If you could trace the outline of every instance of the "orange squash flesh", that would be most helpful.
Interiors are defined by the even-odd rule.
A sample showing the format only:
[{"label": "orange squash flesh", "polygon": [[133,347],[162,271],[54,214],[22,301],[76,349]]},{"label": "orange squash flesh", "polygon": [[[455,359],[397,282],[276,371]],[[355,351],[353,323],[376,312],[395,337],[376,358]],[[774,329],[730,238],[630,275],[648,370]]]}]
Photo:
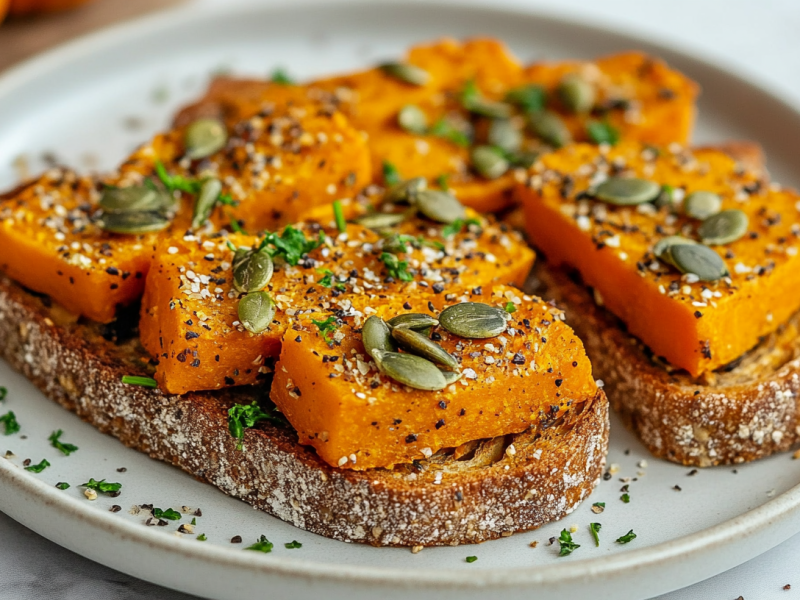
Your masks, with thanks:
[{"label": "orange squash flesh", "polygon": [[468,341],[437,328],[443,347],[460,358],[464,378],[440,392],[413,390],[379,373],[373,361],[365,355],[359,328],[370,313],[386,318],[413,311],[435,314],[450,304],[441,295],[423,294],[407,298],[396,296],[385,299],[362,298],[352,304],[352,316],[344,316],[334,344],[328,344],[312,322],[301,319],[302,331],[287,331],[270,396],[297,431],[301,443],[313,446],[321,458],[333,466],[359,470],[390,466],[428,457],[442,448],[453,447],[469,441],[518,432],[557,417],[573,405],[591,398],[597,389],[582,343],[558,316],[558,310],[515,289],[500,285],[473,296],[468,289],[458,298],[504,306],[512,297],[519,303],[510,323],[511,330],[496,338]]},{"label": "orange squash flesh", "polygon": [[[408,283],[386,281],[387,273],[375,248],[380,236],[356,225],[348,225],[346,240],[332,227],[325,230],[329,237],[327,247],[311,251],[308,265],[289,266],[278,264],[267,289],[279,307],[272,327],[256,336],[238,327],[238,294],[232,292],[231,253],[223,237],[209,238],[196,237],[167,239],[161,242],[148,275],[140,320],[140,335],[143,346],[158,362],[155,376],[162,388],[170,394],[254,383],[258,380],[265,359],[278,356],[281,336],[300,313],[321,313],[364,294],[393,293],[410,294],[440,284],[442,296],[448,296],[456,285],[472,288],[497,282],[522,283],[533,262],[533,253],[514,235],[504,233],[498,225],[487,225],[482,231],[465,230],[445,242],[452,255],[434,261],[426,250],[416,250],[409,262],[416,271],[415,281]],[[342,290],[323,287],[319,284],[327,270],[344,282]],[[231,235],[230,240],[237,246],[252,246],[256,238]],[[299,226],[309,238],[316,238],[320,227],[311,224]],[[415,235],[428,235],[420,221],[416,220]]]},{"label": "orange squash flesh", "polygon": [[[546,156],[531,171],[528,185],[520,185],[516,191],[524,206],[528,236],[554,266],[565,265],[577,269],[585,283],[595,289],[601,302],[657,355],[696,376],[728,364],[757,344],[761,337],[773,331],[800,307],[800,278],[798,193],[773,186],[765,187],[754,173],[742,171],[734,160],[722,151],[710,149],[691,152],[677,148],[659,155],[638,144],[622,144],[603,153],[596,147],[581,143]],[[654,258],[652,247],[663,236],[678,234],[694,237],[699,222],[681,214],[671,217],[665,207],[659,211],[613,206],[585,199],[576,201],[574,196],[586,190],[598,172],[607,172],[611,163],[624,174],[641,177],[690,192],[700,190],[715,192],[723,198],[723,209],[738,208],[749,216],[748,234],[731,244],[713,247],[726,262],[731,276],[716,283],[694,282]],[[571,178],[567,188],[562,184],[566,175]]]}]

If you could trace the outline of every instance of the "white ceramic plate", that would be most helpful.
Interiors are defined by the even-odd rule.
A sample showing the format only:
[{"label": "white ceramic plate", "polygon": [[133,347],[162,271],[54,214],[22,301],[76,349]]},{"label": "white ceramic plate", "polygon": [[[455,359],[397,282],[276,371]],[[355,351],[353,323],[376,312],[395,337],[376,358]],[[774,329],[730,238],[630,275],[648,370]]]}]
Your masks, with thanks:
[{"label": "white ceramic plate", "polygon": [[[97,561],[140,578],[210,598],[280,597],[397,598],[418,594],[439,598],[517,597],[618,599],[649,597],[699,581],[745,561],[800,531],[800,463],[785,455],[742,467],[709,469],[690,477],[689,469],[652,459],[631,435],[615,422],[609,462],[620,466],[613,479],[602,482],[589,501],[562,522],[483,545],[426,549],[415,555],[404,549],[379,549],[336,542],[298,530],[121,445],[45,399],[26,380],[1,363],[0,383],[10,390],[2,412],[14,410],[24,434],[3,438],[0,453],[10,449],[17,457],[0,461],[0,509],[53,541]],[[795,157],[793,140],[800,138],[800,115],[779,100],[719,68],[624,35],[534,14],[477,7],[464,2],[313,4],[289,1],[224,13],[183,10],[116,28],[55,50],[6,74],[0,81],[0,189],[15,183],[14,158],[24,153],[33,173],[43,168],[42,153],[53,152],[61,161],[80,167],[110,167],[155,130],[166,125],[174,108],[201,92],[211,71],[220,67],[262,76],[281,65],[300,78],[362,67],[383,58],[398,56],[409,44],[445,35],[493,35],[506,40],[522,59],[593,56],[637,47],[660,55],[704,85],[697,141],[710,142],[728,138],[758,138],[769,152],[772,174],[785,183],[797,185],[789,167]],[[177,525],[145,527],[144,516],[128,514],[132,505],[147,503],[163,508],[187,505],[203,509],[195,532],[207,534],[208,542],[176,534]],[[124,483],[121,497],[87,501],[77,486],[91,477]],[[546,540],[574,524],[580,549],[564,559]],[[277,545],[270,555],[245,552],[228,542],[236,534],[251,542],[263,533]],[[81,449],[70,457],[61,456],[46,440],[58,428]],[[35,476],[19,468],[26,458],[50,460],[52,467]],[[600,547],[594,547],[587,524],[602,522]],[[621,478],[630,477],[630,504],[621,502]],[[613,542],[632,528],[638,537],[627,546]],[[590,512],[591,501],[607,503],[602,516]],[[284,542],[301,541],[302,549],[284,549]],[[53,487],[62,480],[74,486],[65,492]],[[108,512],[113,503],[124,507],[120,513]],[[477,562],[465,563],[467,555],[478,556]]]}]

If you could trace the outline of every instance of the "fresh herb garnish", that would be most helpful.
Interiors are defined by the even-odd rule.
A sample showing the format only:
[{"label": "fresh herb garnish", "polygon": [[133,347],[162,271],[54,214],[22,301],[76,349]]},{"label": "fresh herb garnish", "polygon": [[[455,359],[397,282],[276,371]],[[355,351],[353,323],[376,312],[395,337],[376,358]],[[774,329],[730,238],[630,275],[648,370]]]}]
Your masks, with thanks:
[{"label": "fresh herb garnish", "polygon": [[197,541],[202,541],[200,542],[207,541],[207,537],[206,534],[202,533],[203,534],[199,534],[196,538]]},{"label": "fresh herb garnish", "polygon": [[58,482],[55,487],[60,490],[66,490],[70,488],[71,487],[69,483],[63,482]]},{"label": "fresh herb garnish", "polygon": [[385,160],[382,164],[382,170],[383,174],[384,182],[387,186],[392,186],[397,184],[401,182],[402,178],[399,172],[395,166],[391,163]]},{"label": "fresh herb garnish", "polygon": [[440,174],[436,179],[437,185],[444,191],[449,191],[449,186],[448,181],[450,176],[449,174]]},{"label": "fresh herb garnish", "polygon": [[587,134],[594,144],[603,144],[616,145],[620,138],[620,134],[617,128],[616,128],[606,121],[601,122],[601,121],[592,120],[587,123],[586,128]]},{"label": "fresh herb garnish", "polygon": [[134,385],[154,388],[158,385],[156,380],[152,378],[148,377],[132,376],[126,375],[121,378],[121,382],[124,384]]},{"label": "fresh herb garnish", "polygon": [[77,446],[70,444],[61,442],[59,438],[63,435],[63,431],[60,429],[53,432],[48,439],[53,447],[57,449],[67,456],[79,449]]},{"label": "fresh herb garnish", "polygon": [[331,334],[337,330],[337,320],[335,316],[331,316],[322,322],[311,318],[313,324],[317,326],[327,344],[332,344]]},{"label": "fresh herb garnish", "polygon": [[40,473],[48,467],[52,465],[45,459],[43,459],[40,463],[36,465],[32,465],[25,467],[25,470],[36,473]]},{"label": "fresh herb garnish", "polygon": [[336,224],[337,228],[340,232],[346,232],[346,223],[343,212],[343,210],[340,200],[333,201],[333,211]]},{"label": "fresh herb garnish", "polygon": [[281,425],[286,424],[284,420],[276,414],[276,408],[269,412],[265,412],[255,401],[249,405],[237,404],[231,407],[228,411],[228,427],[231,434],[235,439],[240,440],[237,446],[237,450],[241,450],[245,429],[254,427],[257,422],[265,420]]},{"label": "fresh herb garnish", "polygon": [[4,401],[6,399],[8,391],[6,387],[0,386],[0,402]]},{"label": "fresh herb garnish", "polygon": [[9,411],[9,412],[2,416],[0,416],[0,423],[3,423],[4,427],[4,435],[11,435],[20,431],[20,426],[13,411]]},{"label": "fresh herb garnish", "polygon": [[466,226],[472,225],[479,226],[481,225],[480,220],[476,218],[469,218],[465,220],[459,218],[442,228],[442,233],[443,237],[448,238],[461,232],[465,225]]},{"label": "fresh herb garnish", "polygon": [[506,96],[506,101],[517,105],[526,112],[539,112],[544,109],[546,102],[546,92],[544,88],[538,85],[533,84],[514,89],[508,92]]},{"label": "fresh herb garnish", "polygon": [[295,82],[293,78],[291,78],[283,68],[276,68],[273,72],[270,78],[271,82],[282,85],[294,85]]},{"label": "fresh herb garnish", "polygon": [[622,536],[616,540],[616,542],[622,544],[626,544],[628,543],[637,537],[637,535],[632,531],[634,530],[630,530],[628,533]]},{"label": "fresh herb garnish", "polygon": [[620,500],[624,503],[629,503],[630,501],[630,495],[627,493],[623,493],[620,498]]},{"label": "fresh herb garnish", "polygon": [[571,533],[567,529],[563,529],[557,541],[558,541],[560,545],[560,549],[559,556],[565,556],[570,554],[576,549],[580,547],[580,545],[573,542]]},{"label": "fresh herb garnish", "polygon": [[196,518],[193,518],[191,522],[192,527],[197,525]]},{"label": "fresh herb garnish", "polygon": [[295,540],[292,541],[292,542],[284,544],[285,548],[290,549],[297,549],[302,548],[302,544],[299,542]]},{"label": "fresh herb garnish", "polygon": [[476,556],[467,556],[465,560],[466,560],[467,563],[472,563],[478,560],[478,557]]},{"label": "fresh herb garnish", "polygon": [[122,484],[120,483],[116,483],[106,482],[105,479],[98,481],[93,478],[90,478],[89,482],[82,484],[81,487],[85,487],[105,494],[109,494],[117,492],[121,490]]},{"label": "fresh herb garnish", "polygon": [[318,282],[321,286],[328,288],[335,287],[338,291],[343,291],[347,288],[345,285],[339,282],[334,283],[334,276],[333,272],[328,269],[316,269],[317,272],[324,275]]},{"label": "fresh herb garnish", "polygon": [[271,552],[274,546],[263,534],[259,540],[254,544],[244,549],[249,550],[267,553]]},{"label": "fresh herb garnish", "polygon": [[273,247],[267,249],[273,257],[280,256],[289,264],[293,266],[297,265],[301,258],[308,253],[320,246],[324,241],[324,235],[321,231],[318,239],[307,240],[303,232],[289,225],[283,231],[280,235],[276,233],[267,233],[257,250],[260,250],[270,245]]},{"label": "fresh herb garnish", "polygon": [[428,133],[433,136],[441,138],[462,147],[469,147],[470,143],[470,137],[462,130],[457,127],[451,122],[443,118],[435,122],[430,128]]},{"label": "fresh herb garnish", "polygon": [[396,255],[388,252],[384,252],[380,255],[379,260],[384,263],[390,276],[396,279],[407,282],[413,280],[413,276],[408,271],[408,262],[399,260]]},{"label": "fresh herb garnish", "polygon": [[596,546],[599,547],[599,532],[601,528],[601,523],[590,523],[590,530],[591,534],[595,541]]},{"label": "fresh herb garnish", "polygon": [[597,502],[592,505],[592,506],[604,509],[606,505],[605,502]]},{"label": "fresh herb garnish", "polygon": [[178,512],[170,508],[163,510],[159,508],[153,508],[152,511],[153,517],[159,519],[165,519],[175,521],[181,520],[181,514]]},{"label": "fresh herb garnish", "polygon": [[507,302],[504,308],[505,311],[510,314],[516,312],[516,307],[514,303],[510,301],[508,302]]},{"label": "fresh herb garnish", "polygon": [[179,191],[194,195],[198,194],[202,185],[202,181],[189,179],[178,175],[170,175],[161,161],[156,161],[155,166],[155,172],[161,182],[170,192]]}]

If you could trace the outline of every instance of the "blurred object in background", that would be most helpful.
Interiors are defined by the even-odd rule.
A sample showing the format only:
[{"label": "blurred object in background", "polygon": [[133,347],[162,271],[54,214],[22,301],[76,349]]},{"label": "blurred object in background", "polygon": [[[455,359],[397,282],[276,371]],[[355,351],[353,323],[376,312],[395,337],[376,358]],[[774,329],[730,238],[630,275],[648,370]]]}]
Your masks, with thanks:
[{"label": "blurred object in background", "polygon": [[92,0],[0,0],[0,21],[7,10],[7,14],[14,17],[19,16],[27,16],[73,9]]},{"label": "blurred object in background", "polygon": [[1,23],[3,19],[8,11],[10,0],[0,0],[0,21]]}]

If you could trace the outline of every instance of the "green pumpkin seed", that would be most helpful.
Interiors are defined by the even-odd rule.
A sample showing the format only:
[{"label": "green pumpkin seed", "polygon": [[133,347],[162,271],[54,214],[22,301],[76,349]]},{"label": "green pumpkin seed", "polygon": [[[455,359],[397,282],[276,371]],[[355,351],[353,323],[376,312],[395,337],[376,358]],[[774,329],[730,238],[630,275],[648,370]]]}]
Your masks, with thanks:
[{"label": "green pumpkin seed", "polygon": [[448,307],[439,314],[440,325],[449,332],[458,336],[470,339],[483,339],[497,336],[503,333],[507,327],[507,320],[511,317],[504,310],[483,303],[465,302]]},{"label": "green pumpkin seed", "polygon": [[418,134],[425,134],[428,128],[428,120],[426,115],[417,105],[406,105],[398,112],[398,123],[402,129],[408,132]]},{"label": "green pumpkin seed", "polygon": [[390,187],[385,193],[383,198],[384,202],[393,203],[413,203],[419,193],[427,188],[427,180],[422,177],[417,177],[402,181]]},{"label": "green pumpkin seed", "polygon": [[542,111],[528,114],[528,123],[531,131],[549,145],[555,148],[559,148],[572,142],[571,134],[562,120],[554,113],[547,111]]},{"label": "green pumpkin seed", "polygon": [[457,220],[466,218],[466,213],[462,204],[452,195],[446,192],[438,190],[423,190],[416,195],[416,204],[418,211],[426,217],[437,222],[447,224],[451,223]]},{"label": "green pumpkin seed", "polygon": [[384,229],[393,227],[405,221],[408,217],[408,215],[404,213],[374,213],[365,215],[356,219],[356,222],[362,226],[371,229]]},{"label": "green pumpkin seed", "polygon": [[271,279],[274,268],[272,258],[265,247],[260,251],[240,249],[236,251],[233,262],[233,283],[236,290],[243,293],[255,292],[264,289]]},{"label": "green pumpkin seed", "polygon": [[462,372],[448,371],[441,371],[445,379],[448,386],[459,381],[462,378],[463,374]]},{"label": "green pumpkin seed", "polygon": [[668,236],[659,240],[654,246],[653,252],[656,257],[660,259],[668,260],[669,258],[665,253],[669,248],[675,245],[682,244],[697,245],[696,241],[676,235]]},{"label": "green pumpkin seed", "polygon": [[373,315],[366,320],[362,328],[362,342],[368,355],[372,355],[373,350],[378,350],[388,352],[393,352],[398,349],[392,337],[390,328],[384,320]]},{"label": "green pumpkin seed", "polygon": [[481,176],[487,179],[496,179],[506,173],[510,167],[510,163],[499,149],[489,146],[475,146],[471,152],[471,161],[474,168]]},{"label": "green pumpkin seed", "polygon": [[226,128],[223,122],[218,119],[212,118],[201,118],[190,124],[185,131],[184,142],[186,150],[186,156],[193,160],[205,158],[220,150],[226,145],[228,137]]},{"label": "green pumpkin seed", "polygon": [[406,63],[385,63],[379,66],[383,72],[392,77],[406,83],[418,86],[423,86],[430,80],[430,74],[422,68]]},{"label": "green pumpkin seed", "polygon": [[711,216],[720,212],[722,205],[722,199],[718,194],[706,191],[696,191],[688,195],[684,201],[684,210],[687,215],[693,218],[704,220]]},{"label": "green pumpkin seed", "polygon": [[574,113],[587,113],[591,111],[594,106],[596,98],[596,91],[595,86],[577,74],[572,74],[564,77],[557,88],[558,95],[563,105],[570,111]]},{"label": "green pumpkin seed", "polygon": [[425,335],[429,335],[433,327],[439,324],[438,320],[426,314],[420,313],[407,313],[391,318],[387,322],[390,328],[399,328],[397,327],[407,328],[416,331]]},{"label": "green pumpkin seed", "polygon": [[470,96],[464,100],[463,105],[465,109],[472,113],[494,119],[506,119],[512,115],[512,108],[509,104],[502,102],[490,100],[481,96]]},{"label": "green pumpkin seed", "polygon": [[657,208],[668,207],[673,212],[677,204],[674,193],[675,191],[673,187],[668,185],[663,185],[660,192],[654,202],[654,203]]},{"label": "green pumpkin seed", "polygon": [[624,206],[640,204],[654,200],[661,193],[661,186],[653,181],[629,177],[610,177],[595,188],[594,198],[611,204]]},{"label": "green pumpkin seed", "polygon": [[275,305],[269,294],[263,291],[249,293],[240,300],[238,304],[238,318],[244,328],[248,331],[255,334],[259,333],[267,329],[272,322],[275,314]]},{"label": "green pumpkin seed", "polygon": [[393,234],[384,239],[382,248],[385,252],[389,252],[394,254],[403,253],[408,253],[408,243],[404,241],[398,234]]},{"label": "green pumpkin seed", "polygon": [[171,222],[170,218],[161,211],[140,211],[136,212],[104,212],[100,219],[99,224],[103,230],[114,233],[134,235],[160,231],[167,228]]},{"label": "green pumpkin seed", "polygon": [[748,216],[742,211],[738,209],[729,209],[718,213],[708,218],[702,223],[698,229],[698,233],[703,243],[710,245],[722,245],[730,243],[737,240],[746,234],[749,224]]},{"label": "green pumpkin seed", "polygon": [[415,389],[430,391],[437,391],[443,389],[448,385],[448,381],[441,370],[431,362],[414,354],[393,352],[374,349],[371,353],[380,371],[389,377],[402,384]]},{"label": "green pumpkin seed", "polygon": [[665,256],[669,256],[669,262],[683,273],[691,273],[697,276],[701,281],[715,281],[727,275],[728,270],[722,258],[712,249],[704,245],[676,244],[667,249]]},{"label": "green pumpkin seed", "polygon": [[105,187],[98,204],[106,212],[123,212],[156,211],[168,209],[174,205],[174,200],[167,193],[145,185],[137,185],[125,187]]},{"label": "green pumpkin seed", "polygon": [[222,184],[217,178],[209,178],[204,181],[201,188],[195,203],[192,222],[192,228],[198,228],[204,224],[210,217],[222,190]]},{"label": "green pumpkin seed", "polygon": [[507,158],[512,165],[517,167],[530,168],[535,163],[539,156],[539,154],[535,152],[521,151],[523,152],[508,153]]},{"label": "green pumpkin seed", "polygon": [[541,85],[532,84],[510,90],[505,97],[506,101],[516,105],[528,112],[537,112],[543,110],[546,103],[547,97],[545,89]]},{"label": "green pumpkin seed", "polygon": [[411,329],[402,327],[396,327],[391,330],[392,336],[399,346],[406,351],[426,359],[448,370],[455,371],[459,370],[460,366],[458,360],[443,348],[424,335]]},{"label": "green pumpkin seed", "polygon": [[487,137],[488,144],[496,147],[506,152],[514,153],[520,150],[523,139],[522,133],[518,127],[516,127],[512,121],[508,119],[496,119],[491,122]]}]

